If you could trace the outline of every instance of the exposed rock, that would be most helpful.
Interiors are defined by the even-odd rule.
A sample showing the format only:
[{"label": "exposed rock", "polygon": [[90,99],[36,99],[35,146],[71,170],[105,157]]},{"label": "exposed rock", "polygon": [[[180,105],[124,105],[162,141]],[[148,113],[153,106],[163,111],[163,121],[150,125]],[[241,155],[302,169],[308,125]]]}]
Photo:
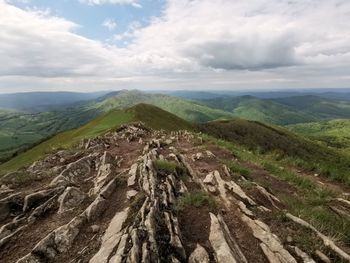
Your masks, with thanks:
[{"label": "exposed rock", "polygon": [[34,210],[29,217],[27,221],[29,222],[27,223],[32,223],[36,221],[37,218],[43,215],[50,210],[55,208],[56,204],[56,201],[58,197],[58,193],[36,208]]},{"label": "exposed rock", "polygon": [[59,204],[59,208],[58,213],[62,213],[76,207],[80,205],[86,197],[86,194],[79,190],[78,188],[74,187],[67,187],[65,191],[63,193],[58,199]]},{"label": "exposed rock", "polygon": [[329,238],[320,232],[318,230],[308,223],[300,218],[296,217],[289,213],[287,213],[286,216],[293,221],[307,228],[308,228],[317,234],[322,240],[325,246],[331,249],[332,250],[339,256],[345,260],[350,261],[350,255],[348,254],[340,248]]},{"label": "exposed rock", "polygon": [[210,231],[209,240],[213,249],[215,253],[215,258],[218,263],[230,263],[230,262],[234,263],[239,262],[235,258],[230,248],[225,239],[224,234],[217,218],[214,214],[210,213],[211,223]]},{"label": "exposed rock", "polygon": [[100,228],[100,226],[98,225],[92,225],[91,228],[92,233],[96,233],[99,232]]},{"label": "exposed rock", "polygon": [[55,190],[51,189],[46,189],[48,190],[44,190],[30,194],[26,196],[25,195],[24,202],[23,211],[25,212],[27,211],[40,202],[48,199],[55,193]]},{"label": "exposed rock", "polygon": [[127,192],[127,199],[129,199],[129,200],[135,197],[138,193],[138,191],[134,190],[130,190],[128,191]]},{"label": "exposed rock", "polygon": [[212,172],[208,174],[207,175],[203,181],[203,183],[212,185],[213,186],[217,185],[216,184],[216,179],[215,181],[214,173]]},{"label": "exposed rock", "polygon": [[303,261],[303,263],[316,263],[309,255],[301,250],[297,247],[295,246],[291,246],[291,247],[295,252]]},{"label": "exposed rock", "polygon": [[216,157],[215,154],[214,155],[211,151],[207,150],[205,152],[207,156],[207,157],[211,158],[215,158]]},{"label": "exposed rock", "polygon": [[276,205],[281,203],[281,202],[277,197],[267,191],[266,189],[259,185],[256,185],[256,189],[268,200],[269,200],[269,201],[274,208],[279,209],[278,205]]},{"label": "exposed rock", "polygon": [[96,177],[94,183],[95,184],[94,193],[98,193],[99,191],[108,180],[113,174],[114,166],[113,167],[114,160],[112,156],[109,152],[105,151],[102,157],[101,158],[101,163]]},{"label": "exposed rock", "polygon": [[122,234],[121,229],[122,231],[122,226],[128,214],[128,208],[127,208],[122,211],[117,213],[116,213],[109,225],[103,237],[102,236],[101,246],[98,252],[93,256],[89,262],[92,263],[107,263],[109,258],[112,256],[113,251],[117,246],[121,238]]},{"label": "exposed rock", "polygon": [[197,244],[196,248],[192,253],[189,258],[188,263],[209,263],[210,261],[209,256],[207,252],[201,245]]},{"label": "exposed rock", "polygon": [[127,185],[129,186],[127,187],[134,186],[136,182],[136,181],[138,166],[137,162],[136,164],[133,164],[130,169],[129,174],[130,175],[128,179]]},{"label": "exposed rock", "polygon": [[316,250],[315,253],[320,260],[325,263],[332,263],[332,262],[325,254],[318,250]]},{"label": "exposed rock", "polygon": [[295,263],[297,262],[287,250],[283,246],[277,236],[271,233],[270,228],[265,224],[259,220],[255,219],[255,220],[243,214],[242,213],[241,217],[243,221],[248,225],[253,232],[253,235],[262,242],[260,245],[266,256],[271,262],[276,263],[280,262],[282,263],[286,262],[291,263]]}]

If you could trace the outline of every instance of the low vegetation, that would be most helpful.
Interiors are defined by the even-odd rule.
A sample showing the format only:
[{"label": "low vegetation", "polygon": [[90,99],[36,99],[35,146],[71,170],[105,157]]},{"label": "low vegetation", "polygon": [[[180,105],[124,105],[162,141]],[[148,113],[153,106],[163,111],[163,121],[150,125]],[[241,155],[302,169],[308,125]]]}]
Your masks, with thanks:
[{"label": "low vegetation", "polygon": [[239,119],[211,122],[204,125],[199,125],[199,129],[203,132],[216,138],[231,142],[257,154],[269,155],[270,159],[282,161],[287,164],[312,172],[318,173],[335,181],[350,184],[350,177],[347,175],[350,168],[350,157],[339,151],[327,147],[322,144],[304,138],[279,127],[271,126],[257,122]]},{"label": "low vegetation", "polygon": [[203,191],[195,191],[186,194],[180,198],[177,204],[177,209],[181,210],[185,208],[186,207],[193,206],[198,208],[201,207],[207,207],[212,211],[216,210],[217,208],[217,204],[215,200],[207,193]]},{"label": "low vegetation", "polygon": [[292,131],[308,137],[311,139],[320,141],[324,143],[328,146],[334,147],[342,150],[348,154],[350,154],[350,119],[340,119],[338,120],[334,120],[328,121],[307,123],[303,124],[291,125],[287,126],[288,129]]},{"label": "low vegetation", "polygon": [[161,174],[170,174],[175,172],[176,170],[177,165],[174,161],[161,160],[158,159],[154,161],[153,164],[156,171]]}]

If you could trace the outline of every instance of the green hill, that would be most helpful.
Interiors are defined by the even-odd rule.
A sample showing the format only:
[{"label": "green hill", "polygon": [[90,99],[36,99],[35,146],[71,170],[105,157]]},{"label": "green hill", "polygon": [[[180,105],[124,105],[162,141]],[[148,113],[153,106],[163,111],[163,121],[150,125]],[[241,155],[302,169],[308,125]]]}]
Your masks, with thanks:
[{"label": "green hill", "polygon": [[258,122],[239,119],[233,119],[235,120],[217,121],[210,122],[206,124],[199,125],[199,129],[203,132],[218,138],[236,143],[245,147],[251,150],[266,154],[273,154],[278,159],[287,159],[297,165],[307,169],[339,181],[350,183],[350,178],[348,174],[350,166],[350,157],[334,149],[329,148],[319,143],[306,139],[283,128],[266,125]]},{"label": "green hill", "polygon": [[135,90],[131,91],[122,91],[117,94],[117,96],[113,96],[102,101],[96,104],[95,103],[95,107],[102,111],[107,111],[116,108],[125,108],[130,107],[136,104],[143,103],[151,104],[163,109],[176,115],[188,121],[193,122],[205,122],[218,119],[228,118],[232,118],[234,116],[230,113],[226,112],[219,109],[214,109],[204,105],[198,104],[197,102],[193,101],[166,95],[158,94],[150,94]]},{"label": "green hill", "polygon": [[241,96],[239,97],[223,97],[200,101],[207,106],[214,108],[220,109],[232,113],[236,117],[257,121],[282,125],[313,121],[317,120],[311,115],[285,105],[270,100],[257,98],[252,96]]},{"label": "green hill", "polygon": [[110,93],[96,100],[80,103],[76,106],[73,105],[56,111],[33,113],[9,111],[0,111],[0,159],[6,160],[12,155],[30,148],[35,144],[60,132],[79,127],[111,110],[128,108],[140,103],[145,103],[152,104],[172,113],[188,121],[195,122],[203,122],[223,118],[232,118],[232,115],[226,112],[200,105],[195,102],[170,96],[155,94],[148,94],[136,90],[132,91],[123,91]]},{"label": "green hill", "polygon": [[68,148],[78,143],[81,139],[94,137],[107,132],[127,123],[140,121],[149,127],[154,129],[175,130],[185,129],[189,130],[193,130],[193,125],[172,114],[152,105],[143,104],[139,104],[124,110],[113,110],[79,128],[63,132],[39,144],[27,151],[18,155],[7,162],[0,165],[0,175],[17,169],[33,162],[47,153],[55,151],[64,148]]},{"label": "green hill", "polygon": [[297,133],[304,135],[312,139],[318,140],[326,143],[326,145],[344,150],[345,152],[350,153],[350,119],[341,119],[337,120],[307,123],[285,126],[290,130]]},{"label": "green hill", "polygon": [[318,120],[325,120],[345,118],[350,118],[350,101],[345,101],[330,99],[322,98],[317,96],[311,95],[306,95],[304,96],[297,96],[284,98],[274,99],[272,100],[274,101],[290,107],[304,112],[307,114],[312,114]]},{"label": "green hill", "polygon": [[219,109],[231,113],[236,117],[273,124],[286,125],[301,123],[314,122],[325,120],[344,118],[350,118],[350,102],[323,98],[312,95],[304,95],[302,96],[296,96],[271,99],[264,99],[251,96],[228,97],[224,97],[202,100],[200,101],[206,106]]}]

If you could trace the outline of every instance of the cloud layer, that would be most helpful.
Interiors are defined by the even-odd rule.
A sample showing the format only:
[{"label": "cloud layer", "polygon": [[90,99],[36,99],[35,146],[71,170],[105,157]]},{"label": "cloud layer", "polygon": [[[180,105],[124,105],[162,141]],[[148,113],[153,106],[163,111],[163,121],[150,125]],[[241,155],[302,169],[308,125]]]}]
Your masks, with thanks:
[{"label": "cloud layer", "polygon": [[[47,12],[22,10],[0,0],[0,93],[6,87],[21,86],[36,87],[45,87],[45,85],[70,89],[85,89],[87,84],[92,89],[132,86],[138,88],[183,88],[187,87],[200,88],[309,87],[343,87],[348,84],[350,72],[350,2],[345,0],[236,0],[168,0],[160,17],[153,18],[150,24],[144,27],[130,25],[129,30],[114,37],[118,40],[128,38],[129,44],[125,47],[120,47],[85,38],[75,33],[79,25],[60,17],[56,17]],[[108,4],[124,4],[139,5],[139,1],[129,0],[79,0],[90,5]],[[113,30],[116,24],[104,22],[105,26]]]},{"label": "cloud layer", "polygon": [[135,7],[140,8],[141,6],[138,0],[80,0],[78,1],[84,4],[93,5],[114,4],[125,5],[131,5]]}]

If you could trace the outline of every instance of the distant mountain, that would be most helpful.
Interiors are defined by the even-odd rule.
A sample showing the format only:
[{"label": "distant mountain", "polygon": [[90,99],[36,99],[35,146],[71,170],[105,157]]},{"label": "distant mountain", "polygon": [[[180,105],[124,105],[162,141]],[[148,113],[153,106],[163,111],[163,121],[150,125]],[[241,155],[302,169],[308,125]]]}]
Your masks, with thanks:
[{"label": "distant mountain", "polygon": [[250,120],[281,125],[286,125],[300,123],[313,122],[322,120],[326,120],[342,118],[350,118],[350,102],[324,98],[312,95],[296,96],[283,98],[267,99],[263,99],[247,95],[246,96],[234,97],[222,97],[205,100],[201,100],[201,103],[209,107],[220,109],[233,114],[234,116]]},{"label": "distant mountain", "polygon": [[5,109],[10,109],[22,111],[45,111],[55,109],[64,105],[96,99],[108,93],[109,92],[103,91],[101,92],[84,93],[80,92],[30,92],[22,93],[4,94],[0,94],[0,108]]},{"label": "distant mountain", "polygon": [[210,99],[223,96],[221,95],[223,94],[216,93],[213,91],[214,92],[195,91],[185,91],[180,90],[176,91],[163,91],[160,93],[164,94],[178,97],[188,99],[195,100]]},{"label": "distant mountain", "polygon": [[274,99],[272,100],[276,102],[304,112],[308,114],[312,114],[314,116],[319,120],[331,119],[344,118],[350,118],[350,102],[331,99],[327,99],[312,95],[301,96],[290,97],[284,98]]},{"label": "distant mountain", "polygon": [[190,99],[196,100],[209,99],[220,97],[238,97],[247,95],[263,99],[281,98],[299,96],[311,95],[318,96],[324,98],[331,99],[346,100],[350,100],[350,88],[338,89],[333,88],[331,89],[312,89],[290,90],[262,91],[254,90],[251,91],[247,90],[210,90],[206,91],[184,90],[170,91],[166,90],[158,91],[152,93],[160,93]]},{"label": "distant mountain", "polygon": [[251,96],[243,96],[239,97],[223,97],[200,101],[206,106],[223,110],[232,113],[234,116],[246,119],[269,123],[286,125],[284,124],[291,124],[305,122],[315,121],[317,119],[309,114],[271,100],[267,100],[261,99]]}]

